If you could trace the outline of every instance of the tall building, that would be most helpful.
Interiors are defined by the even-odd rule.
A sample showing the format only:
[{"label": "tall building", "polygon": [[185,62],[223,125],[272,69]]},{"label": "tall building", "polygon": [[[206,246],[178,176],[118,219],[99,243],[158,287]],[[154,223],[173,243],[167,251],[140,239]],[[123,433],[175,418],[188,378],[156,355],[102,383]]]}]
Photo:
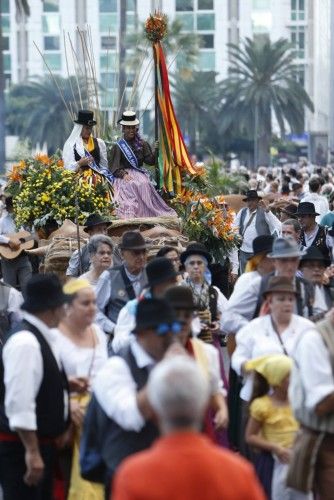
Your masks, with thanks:
[{"label": "tall building", "polygon": [[[126,25],[127,34],[133,32],[140,27],[151,11],[158,7],[172,19],[176,18],[182,23],[183,31],[197,33],[201,41],[198,70],[216,70],[218,80],[228,76],[229,63],[227,43],[239,43],[246,37],[267,34],[273,41],[283,37],[289,39],[294,47],[296,59],[296,77],[304,85],[315,105],[315,113],[306,115],[306,130],[315,133],[328,133],[330,101],[329,85],[330,79],[330,17],[334,2],[329,0],[132,0],[127,0]],[[115,109],[117,100],[118,56],[120,45],[120,25],[125,4],[124,0],[39,0],[30,0],[31,16],[16,23],[15,0],[2,0],[2,22],[4,37],[4,67],[8,86],[36,75],[42,75],[48,72],[36,45],[52,72],[64,76],[74,72],[74,67],[83,64],[80,54],[80,35],[76,30],[77,26],[84,30],[89,25],[89,43],[93,48],[95,69],[98,80],[107,91],[103,97],[102,106],[106,109]],[[149,120],[149,111],[153,105],[153,79],[150,72],[149,59],[143,59],[127,74],[127,99],[134,101],[132,90],[134,79],[139,85],[136,95],[145,121]],[[137,67],[142,69],[142,76],[138,78]],[[73,51],[69,46],[68,36],[72,39]],[[65,45],[68,51],[65,57]]]}]

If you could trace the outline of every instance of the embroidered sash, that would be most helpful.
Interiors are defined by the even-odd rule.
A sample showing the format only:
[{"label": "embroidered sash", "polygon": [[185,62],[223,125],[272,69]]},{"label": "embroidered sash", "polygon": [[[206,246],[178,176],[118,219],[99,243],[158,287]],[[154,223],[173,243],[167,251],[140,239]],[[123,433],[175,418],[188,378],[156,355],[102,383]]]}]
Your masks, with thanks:
[{"label": "embroidered sash", "polygon": [[85,156],[91,159],[93,161],[92,162],[89,166],[94,172],[98,174],[103,176],[108,182],[111,186],[113,185],[114,181],[115,178],[107,168],[97,165],[92,155],[85,149],[84,148],[85,154]]},{"label": "embroidered sash", "polygon": [[121,139],[116,143],[125,157],[127,161],[128,161],[132,168],[138,171],[143,172],[143,171],[144,170],[139,167],[137,158],[129,145],[124,139]]}]

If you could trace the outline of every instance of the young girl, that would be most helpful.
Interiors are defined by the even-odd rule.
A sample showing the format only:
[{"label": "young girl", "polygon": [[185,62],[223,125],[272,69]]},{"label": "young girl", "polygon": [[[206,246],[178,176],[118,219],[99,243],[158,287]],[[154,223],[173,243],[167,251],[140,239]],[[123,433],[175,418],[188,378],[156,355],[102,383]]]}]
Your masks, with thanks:
[{"label": "young girl", "polygon": [[313,497],[299,492],[286,487],[286,479],[291,451],[296,433],[299,426],[292,413],[288,398],[289,377],[292,366],[292,361],[287,355],[270,355],[256,358],[246,363],[246,371],[254,371],[254,387],[250,407],[250,416],[246,430],[246,443],[258,449],[273,454],[274,464],[271,486],[271,500],[304,500],[309,499]]}]

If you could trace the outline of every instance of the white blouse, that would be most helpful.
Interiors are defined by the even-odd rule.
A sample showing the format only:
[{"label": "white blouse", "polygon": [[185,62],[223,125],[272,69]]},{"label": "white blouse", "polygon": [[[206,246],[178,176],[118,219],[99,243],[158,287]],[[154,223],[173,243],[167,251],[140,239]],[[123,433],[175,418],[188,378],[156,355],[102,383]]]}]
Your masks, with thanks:
[{"label": "white blouse", "polygon": [[107,341],[106,336],[97,324],[92,325],[98,341],[94,349],[91,347],[85,347],[76,345],[73,341],[64,335],[62,333],[58,328],[53,330],[57,335],[57,340],[59,355],[65,372],[68,377],[87,377],[90,373],[90,381],[94,380],[97,373],[107,360],[108,356],[107,351]]},{"label": "white blouse", "polygon": [[[255,319],[250,322],[239,331],[236,336],[236,348],[232,356],[231,361],[232,368],[240,375],[242,375],[242,366],[244,362],[264,355],[273,354],[283,354],[284,350],[276,332],[273,328],[270,314]],[[314,324],[306,318],[293,314],[290,324],[280,336],[287,354],[292,355],[300,335],[312,328],[314,328]],[[251,374],[244,378],[244,385],[240,393],[241,400],[249,401],[252,393],[253,383]]]}]

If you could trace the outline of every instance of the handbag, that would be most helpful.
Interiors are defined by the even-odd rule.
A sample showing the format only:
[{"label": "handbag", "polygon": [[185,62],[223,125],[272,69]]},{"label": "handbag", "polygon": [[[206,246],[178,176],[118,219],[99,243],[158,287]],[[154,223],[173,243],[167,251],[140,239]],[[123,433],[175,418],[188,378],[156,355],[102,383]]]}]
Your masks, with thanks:
[{"label": "handbag", "polygon": [[309,429],[303,427],[297,434],[293,448],[287,476],[287,486],[301,492],[306,493],[311,492],[313,488],[315,467],[316,462],[319,449],[325,434]]}]

